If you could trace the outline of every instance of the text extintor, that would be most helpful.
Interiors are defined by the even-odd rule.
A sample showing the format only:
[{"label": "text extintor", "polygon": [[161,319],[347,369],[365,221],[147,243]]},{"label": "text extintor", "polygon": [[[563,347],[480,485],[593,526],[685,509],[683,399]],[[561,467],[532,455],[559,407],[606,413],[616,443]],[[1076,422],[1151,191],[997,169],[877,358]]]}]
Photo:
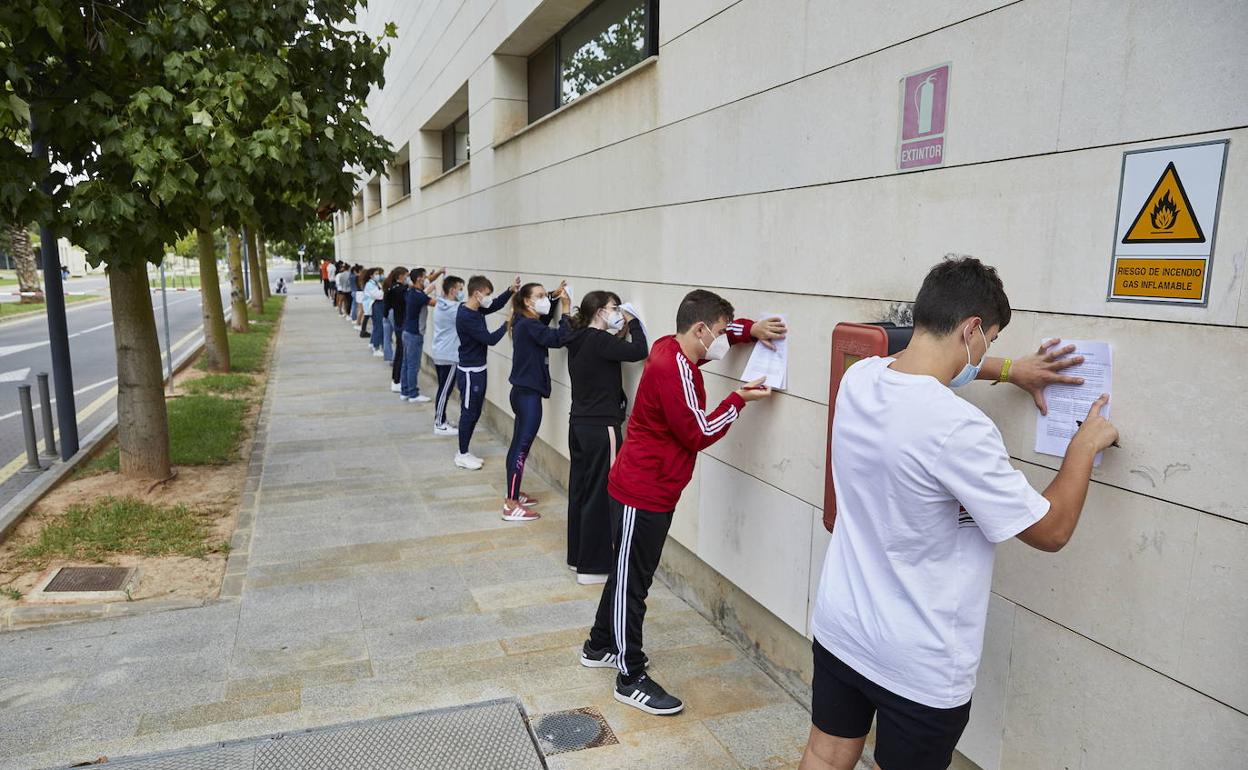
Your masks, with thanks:
[{"label": "text extintor", "polygon": [[1214,243],[1229,139],[1197,144],[1124,152],[1108,300],[1207,306]]},{"label": "text extintor", "polygon": [[901,108],[898,153],[898,169],[905,170],[944,165],[947,108],[951,65],[946,63],[901,77]]}]

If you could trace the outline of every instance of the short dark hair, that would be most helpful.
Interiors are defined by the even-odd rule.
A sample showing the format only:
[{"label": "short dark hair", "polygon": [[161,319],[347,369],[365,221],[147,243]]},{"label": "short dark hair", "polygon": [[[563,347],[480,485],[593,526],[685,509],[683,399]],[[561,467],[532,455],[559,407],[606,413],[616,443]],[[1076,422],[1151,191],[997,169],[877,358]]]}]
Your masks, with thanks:
[{"label": "short dark hair", "polygon": [[485,276],[481,275],[471,276],[467,284],[467,293],[470,296],[480,290],[487,289],[491,292],[495,291],[492,282]]},{"label": "short dark hair", "polygon": [[1004,330],[1011,318],[1011,309],[1002,282],[995,269],[970,256],[949,255],[929,271],[920,289],[913,308],[914,325],[918,329],[942,336],[953,331],[962,320],[974,316],[980,317],[985,330],[995,325]]},{"label": "short dark hair", "polygon": [[411,269],[409,273],[412,277],[414,281],[419,280],[424,278],[427,273],[426,268],[422,267],[418,267]]},{"label": "short dark hair", "polygon": [[460,286],[464,284],[464,279],[458,276],[452,275],[447,275],[442,280],[442,290],[444,293],[454,286]]},{"label": "short dark hair", "polygon": [[676,319],[677,333],[683,333],[700,321],[712,327],[718,321],[730,321],[734,316],[734,308],[727,300],[712,292],[704,290],[694,290],[683,298],[678,308]]}]

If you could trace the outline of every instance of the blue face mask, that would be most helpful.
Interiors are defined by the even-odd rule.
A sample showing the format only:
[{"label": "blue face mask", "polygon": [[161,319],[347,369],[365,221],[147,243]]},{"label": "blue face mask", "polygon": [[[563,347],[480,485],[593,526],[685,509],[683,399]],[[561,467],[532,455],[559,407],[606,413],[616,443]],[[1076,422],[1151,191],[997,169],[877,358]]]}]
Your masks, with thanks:
[{"label": "blue face mask", "polygon": [[460,288],[456,295],[456,299],[460,302],[466,301],[467,297],[465,289]]},{"label": "blue face mask", "polygon": [[986,357],[987,351],[989,344],[980,325],[978,328],[985,344],[985,351],[978,364],[971,364],[971,355],[968,343],[964,342],[967,353],[967,363],[958,374],[950,381],[949,386],[953,388],[961,387],[974,381],[978,376],[979,372]]}]

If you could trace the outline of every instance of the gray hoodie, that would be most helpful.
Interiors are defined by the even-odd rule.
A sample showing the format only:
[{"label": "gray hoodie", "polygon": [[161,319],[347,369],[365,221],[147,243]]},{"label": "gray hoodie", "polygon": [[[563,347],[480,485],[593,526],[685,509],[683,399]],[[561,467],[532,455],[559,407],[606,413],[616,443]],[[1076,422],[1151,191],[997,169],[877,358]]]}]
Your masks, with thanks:
[{"label": "gray hoodie", "polygon": [[460,302],[443,296],[438,296],[433,314],[433,330],[432,357],[436,365],[454,365],[458,363],[458,351],[460,343],[456,329],[456,317]]}]

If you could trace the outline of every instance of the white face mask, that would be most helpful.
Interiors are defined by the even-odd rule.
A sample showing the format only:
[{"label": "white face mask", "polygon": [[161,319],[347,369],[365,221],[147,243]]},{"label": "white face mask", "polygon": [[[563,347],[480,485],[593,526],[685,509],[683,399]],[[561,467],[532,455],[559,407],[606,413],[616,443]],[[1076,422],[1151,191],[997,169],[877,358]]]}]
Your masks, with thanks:
[{"label": "white face mask", "polygon": [[533,310],[539,315],[544,315],[550,312],[551,306],[551,301],[548,295],[534,300]]},{"label": "white face mask", "polygon": [[488,294],[482,294],[478,300],[479,304],[483,305],[488,305],[492,295]]},{"label": "white face mask", "polygon": [[624,327],[624,318],[622,313],[616,309],[608,313],[605,323],[608,329],[614,332],[617,332]]},{"label": "white face mask", "polygon": [[729,350],[730,344],[726,334],[722,334],[715,337],[712,343],[708,346],[703,342],[699,335],[698,340],[703,346],[705,351],[705,358],[708,360],[719,360],[723,358]]}]

